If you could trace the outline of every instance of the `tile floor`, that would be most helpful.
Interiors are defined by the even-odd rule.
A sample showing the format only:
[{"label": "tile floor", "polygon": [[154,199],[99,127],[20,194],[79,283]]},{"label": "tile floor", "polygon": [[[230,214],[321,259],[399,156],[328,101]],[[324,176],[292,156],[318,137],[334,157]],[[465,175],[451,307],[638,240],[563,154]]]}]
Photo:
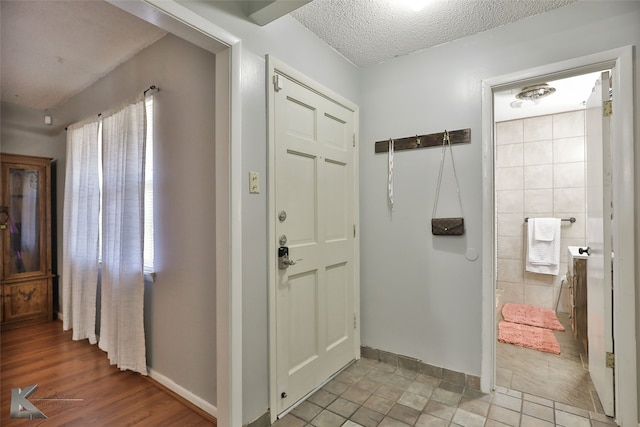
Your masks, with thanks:
[{"label": "tile floor", "polygon": [[276,423],[274,427],[301,427],[305,426],[326,427],[340,426],[347,427],[402,427],[406,426],[493,427],[513,426],[520,427],[593,427],[616,426],[614,422],[601,414],[499,386],[494,394],[486,394],[458,385],[445,382],[440,379],[372,360],[362,358],[350,366]]},{"label": "tile floor", "polygon": [[561,354],[557,355],[538,351],[498,342],[496,349],[496,384],[503,387],[539,396],[562,403],[594,412],[603,413],[603,408],[589,373],[588,356],[581,342],[574,338],[571,330],[569,317],[567,313],[558,313],[558,318],[566,330],[562,332],[558,331],[553,331],[560,345]]}]

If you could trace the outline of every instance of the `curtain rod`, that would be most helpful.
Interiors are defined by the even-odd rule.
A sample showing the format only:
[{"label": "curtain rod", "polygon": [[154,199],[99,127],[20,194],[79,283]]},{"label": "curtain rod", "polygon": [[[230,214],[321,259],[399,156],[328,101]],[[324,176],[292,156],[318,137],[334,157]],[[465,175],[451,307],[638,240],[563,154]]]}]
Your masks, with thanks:
[{"label": "curtain rod", "polygon": [[152,91],[159,91],[159,89],[156,85],[152,84],[149,88],[144,91],[143,90],[143,95],[145,95],[146,97],[147,92]]},{"label": "curtain rod", "polygon": [[[143,96],[147,96],[147,92],[154,91],[155,91],[159,92],[159,88],[156,85],[152,84],[147,89],[143,91]],[[98,113],[97,116],[97,117],[101,117],[102,113]],[[68,125],[66,128],[65,126],[65,131],[69,130],[68,129]]]}]

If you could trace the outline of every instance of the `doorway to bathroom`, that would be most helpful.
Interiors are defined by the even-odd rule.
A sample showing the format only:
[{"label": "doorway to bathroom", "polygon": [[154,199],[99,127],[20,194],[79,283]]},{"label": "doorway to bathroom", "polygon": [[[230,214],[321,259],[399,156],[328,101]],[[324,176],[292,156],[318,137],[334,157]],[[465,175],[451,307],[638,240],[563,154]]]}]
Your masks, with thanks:
[{"label": "doorway to bathroom", "polygon": [[[496,319],[499,339],[496,345],[496,385],[594,412],[613,414],[612,399],[602,399],[609,404],[606,411],[590,376],[587,337],[586,271],[582,264],[574,270],[574,260],[569,253],[568,247],[586,248],[589,217],[587,206],[587,146],[597,144],[596,150],[602,152],[602,139],[593,141],[587,134],[588,120],[595,120],[587,107],[588,101],[602,75],[598,71],[566,78],[538,82],[494,92],[495,150],[496,283]],[[551,236],[536,238],[545,225],[553,225]],[[560,323],[542,325],[537,322],[541,314]],[[582,256],[580,263],[587,264],[586,255]],[[604,83],[609,87],[608,73]],[[608,341],[613,332],[609,329]]]},{"label": "doorway to bathroom", "polygon": [[[483,353],[481,385],[484,391],[496,388],[497,319],[496,314],[497,280],[497,196],[495,188],[495,139],[494,92],[517,88],[607,69],[611,69],[613,98],[612,107],[614,113],[609,118],[610,132],[600,132],[611,136],[611,192],[615,215],[610,222],[612,249],[616,256],[612,261],[613,268],[601,266],[602,273],[613,270],[612,279],[615,286],[606,289],[612,294],[611,301],[616,310],[611,312],[615,352],[602,360],[608,359],[615,364],[615,379],[612,396],[616,422],[622,425],[635,425],[637,421],[637,362],[635,311],[636,276],[635,271],[635,175],[633,61],[633,47],[627,46],[541,66],[506,75],[483,80],[483,106],[482,111],[483,139],[483,252],[488,255],[483,260]],[[606,293],[603,286],[600,293]]]}]

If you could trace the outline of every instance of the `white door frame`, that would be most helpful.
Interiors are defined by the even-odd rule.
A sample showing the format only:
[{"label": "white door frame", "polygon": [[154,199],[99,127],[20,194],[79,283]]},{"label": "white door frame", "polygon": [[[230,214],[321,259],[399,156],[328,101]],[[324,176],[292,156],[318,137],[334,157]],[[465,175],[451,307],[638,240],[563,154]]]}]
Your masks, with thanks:
[{"label": "white door frame", "polygon": [[241,40],[213,23],[173,0],[141,0],[133,2],[124,2],[117,0],[106,0],[114,5],[138,17],[209,51],[216,55],[214,75],[216,97],[215,102],[215,175],[216,201],[215,218],[216,240],[215,258],[216,272],[216,371],[217,401],[215,405],[205,402],[178,386],[176,392],[196,404],[215,416],[219,426],[239,427],[243,424],[242,401],[242,250],[241,191],[242,176],[241,149],[241,95],[240,88],[241,66]]},{"label": "white door frame", "polygon": [[496,317],[495,308],[496,222],[495,209],[493,92],[505,87],[552,78],[556,79],[611,68],[613,77],[613,112],[611,124],[612,138],[615,143],[612,148],[613,176],[613,200],[616,220],[612,226],[614,245],[614,284],[613,299],[614,309],[615,375],[616,419],[620,426],[638,426],[637,392],[635,290],[636,285],[635,268],[635,174],[633,88],[633,46],[619,48],[484,80],[482,84],[483,226],[483,269],[482,364],[481,389],[487,393],[495,388],[496,337],[495,326]]},{"label": "white door frame", "polygon": [[275,260],[277,256],[275,243],[277,238],[275,231],[277,218],[276,214],[275,185],[275,139],[273,99],[274,95],[273,77],[276,71],[296,81],[307,88],[341,105],[354,112],[354,130],[355,134],[354,147],[354,217],[356,232],[354,243],[354,311],[356,315],[356,327],[354,331],[354,358],[360,359],[360,278],[359,195],[359,110],[357,105],[313,80],[270,55],[266,55],[267,110],[268,144],[268,270],[269,328],[269,402],[271,410],[271,423],[275,422],[278,415],[274,409],[278,407],[277,372],[276,352],[277,348],[276,333],[276,298],[277,272]]}]

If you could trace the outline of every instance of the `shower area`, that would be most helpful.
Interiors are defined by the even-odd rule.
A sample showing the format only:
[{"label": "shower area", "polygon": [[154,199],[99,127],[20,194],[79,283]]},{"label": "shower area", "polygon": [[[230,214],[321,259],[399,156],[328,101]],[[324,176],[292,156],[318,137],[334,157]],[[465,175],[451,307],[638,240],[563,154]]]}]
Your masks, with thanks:
[{"label": "shower area", "polygon": [[[497,270],[496,275],[496,316],[498,330],[505,319],[504,311],[513,307],[547,313],[558,320],[561,326],[545,333],[554,335],[559,347],[559,354],[547,349],[542,351],[502,342],[496,344],[496,385],[595,412],[604,413],[589,374],[587,350],[582,341],[574,336],[571,321],[572,311],[573,259],[569,253],[569,247],[586,247],[587,220],[586,215],[586,145],[585,141],[586,117],[584,104],[599,74],[575,77],[572,84],[581,86],[579,97],[554,108],[539,108],[563,89],[569,79],[495,93],[495,177]],[[545,274],[527,270],[527,253],[532,247],[532,231],[536,221],[541,222],[543,218],[559,219],[559,231],[552,237],[559,240],[559,255],[555,261],[557,274]],[[517,98],[519,94],[528,90],[534,96]]]}]

